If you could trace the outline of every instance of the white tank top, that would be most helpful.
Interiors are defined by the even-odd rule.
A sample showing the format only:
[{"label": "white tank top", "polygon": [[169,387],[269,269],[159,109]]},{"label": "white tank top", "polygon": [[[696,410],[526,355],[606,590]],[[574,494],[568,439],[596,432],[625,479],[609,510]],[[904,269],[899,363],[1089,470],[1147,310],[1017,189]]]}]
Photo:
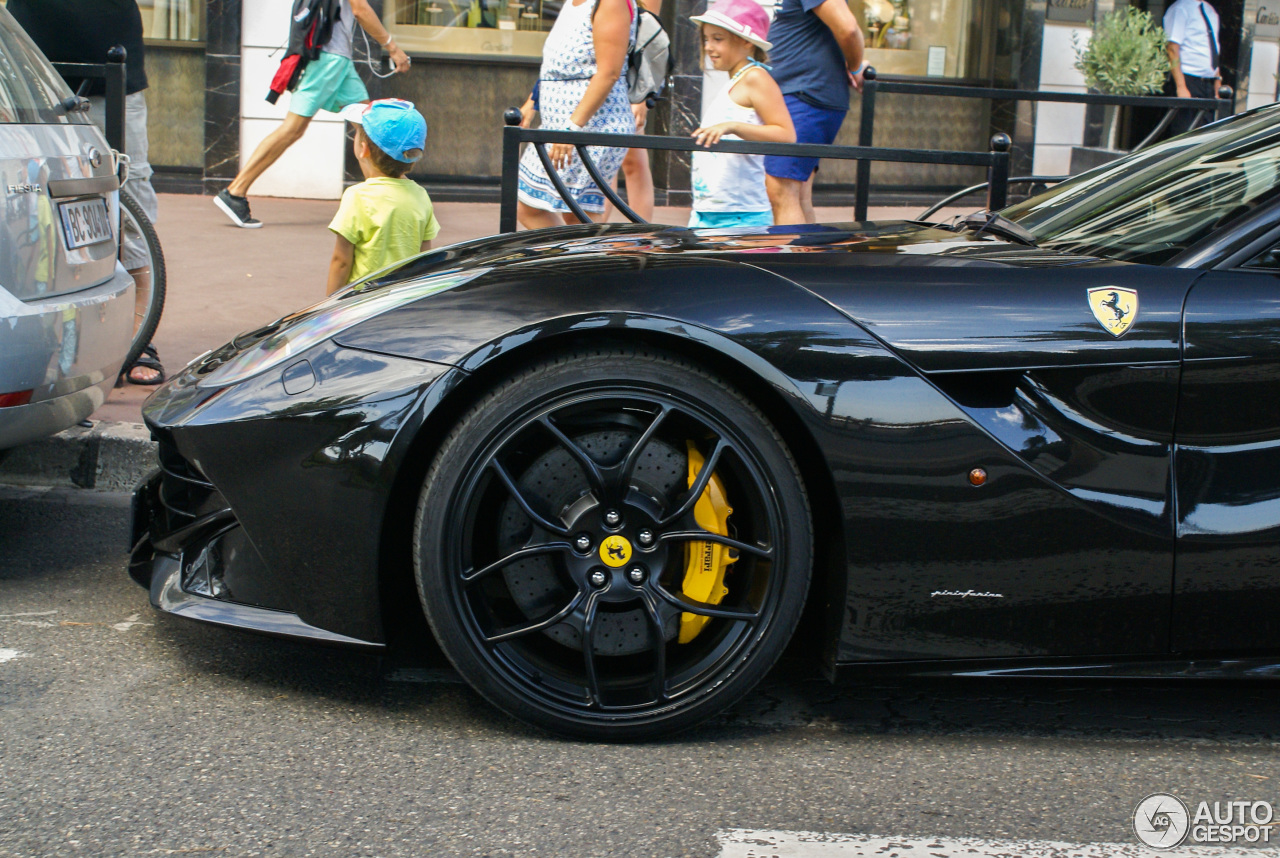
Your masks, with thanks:
[{"label": "white tank top", "polygon": [[[693,210],[704,212],[763,212],[771,209],[765,185],[764,156],[694,151],[692,159]],[[756,64],[752,62],[736,74],[706,109],[702,118],[702,128],[731,121],[755,125],[764,125],[755,109],[741,106],[731,98],[730,92]],[[741,140],[737,135],[725,135],[722,140]]]}]

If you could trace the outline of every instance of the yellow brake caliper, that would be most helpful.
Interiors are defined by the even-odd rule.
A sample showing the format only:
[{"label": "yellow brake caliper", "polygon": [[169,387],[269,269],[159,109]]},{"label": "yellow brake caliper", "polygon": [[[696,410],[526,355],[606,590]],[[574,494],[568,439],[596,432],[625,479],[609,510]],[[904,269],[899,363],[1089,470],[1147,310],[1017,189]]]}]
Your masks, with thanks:
[{"label": "yellow brake caliper", "polygon": [[[681,591],[690,599],[707,604],[719,604],[728,592],[724,579],[728,566],[737,560],[736,552],[724,545],[702,541],[689,542],[686,551],[686,571]],[[723,484],[717,475],[713,474],[695,505],[694,514],[697,524],[706,531],[720,535],[728,536],[727,520],[733,510],[728,504]],[[682,611],[679,636],[679,643],[690,643],[699,633],[711,618]],[[691,441],[687,441],[688,471],[689,488],[693,486],[704,463],[704,458]]]}]

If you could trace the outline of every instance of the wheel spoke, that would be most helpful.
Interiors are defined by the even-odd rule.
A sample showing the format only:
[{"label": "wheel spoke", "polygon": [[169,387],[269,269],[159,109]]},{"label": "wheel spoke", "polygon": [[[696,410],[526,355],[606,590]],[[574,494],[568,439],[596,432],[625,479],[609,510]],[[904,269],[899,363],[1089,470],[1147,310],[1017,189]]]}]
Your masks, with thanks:
[{"label": "wheel spoke", "polygon": [[582,642],[587,682],[588,704],[593,707],[602,706],[599,681],[596,668],[594,649],[596,625],[601,591],[597,590],[591,592],[586,599],[582,637]]},{"label": "wheel spoke", "polygon": [[619,496],[624,497],[641,452],[655,434],[660,425],[672,410],[670,406],[663,405],[654,419],[639,437],[628,452],[618,469],[616,480]]},{"label": "wheel spoke", "polygon": [[682,542],[699,541],[715,543],[735,549],[741,552],[771,559],[774,553],[773,548],[754,545],[736,540],[727,536],[700,529],[696,530],[677,531],[664,534],[659,538],[659,542]]},{"label": "wheel spoke", "polygon": [[572,549],[568,543],[556,542],[529,546],[520,549],[478,570],[468,570],[462,574],[462,580],[464,584],[471,584],[481,579],[494,571],[502,568],[518,560],[561,551],[568,551]]},{"label": "wheel spoke", "polygon": [[759,611],[728,608],[692,600],[682,594],[673,594],[661,587],[653,587],[658,596],[670,604],[685,612],[709,617],[740,621],[753,624],[760,618]]},{"label": "wheel spoke", "polygon": [[503,466],[496,459],[492,459],[489,464],[501,480],[524,513],[543,529],[562,536],[569,536],[568,529],[562,524],[557,524],[534,510],[519,488]]},{"label": "wheel spoke", "polygon": [[505,629],[494,635],[485,637],[485,643],[494,644],[540,631],[555,625],[565,619],[577,609],[584,599],[584,593],[578,592],[568,604],[554,615],[527,625]]},{"label": "wheel spoke", "polygon": [[665,527],[688,514],[694,507],[697,501],[705,490],[721,455],[728,446],[728,442],[721,437],[716,443],[711,453],[706,459],[695,480],[684,499],[676,510],[658,523],[658,527]]},{"label": "wheel spoke", "polygon": [[549,416],[544,416],[539,419],[539,423],[553,435],[564,449],[575,459],[583,470],[593,492],[599,502],[605,502],[605,480],[600,467],[577,443],[556,426]]},{"label": "wheel spoke", "polygon": [[650,629],[654,637],[654,649],[655,661],[653,687],[654,685],[655,702],[660,703],[667,699],[666,673],[666,649],[665,630],[655,597],[647,591],[642,591],[641,595],[649,621]]}]

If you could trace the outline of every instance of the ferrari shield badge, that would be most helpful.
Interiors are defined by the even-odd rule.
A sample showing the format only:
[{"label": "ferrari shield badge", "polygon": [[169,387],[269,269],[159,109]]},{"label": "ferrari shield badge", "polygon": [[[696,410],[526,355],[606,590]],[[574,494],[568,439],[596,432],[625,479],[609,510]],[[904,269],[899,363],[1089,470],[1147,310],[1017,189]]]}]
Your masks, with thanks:
[{"label": "ferrari shield badge", "polygon": [[1087,290],[1089,305],[1097,321],[1113,336],[1120,337],[1130,329],[1137,318],[1139,302],[1136,290],[1113,287],[1102,287]]}]

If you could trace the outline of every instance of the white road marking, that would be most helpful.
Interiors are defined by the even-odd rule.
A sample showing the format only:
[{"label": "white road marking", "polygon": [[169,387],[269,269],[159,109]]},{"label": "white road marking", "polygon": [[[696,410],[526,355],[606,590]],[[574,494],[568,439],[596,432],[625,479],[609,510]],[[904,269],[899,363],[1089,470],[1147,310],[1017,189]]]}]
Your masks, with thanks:
[{"label": "white road marking", "polygon": [[1077,843],[1029,840],[995,840],[972,838],[927,838],[739,829],[733,829],[716,834],[721,846],[720,858],[907,858],[912,855],[921,858],[1154,858],[1233,858],[1259,854],[1256,849],[1197,846],[1157,852],[1139,844],[1135,837],[1134,843]]},{"label": "white road marking", "polygon": [[57,615],[58,611],[56,610],[51,610],[49,611],[27,612],[8,614],[0,614],[0,619],[18,618],[25,617],[37,617]]},{"label": "white road marking", "polygon": [[112,628],[118,631],[127,632],[134,626],[140,625],[145,626],[154,625],[146,622],[140,622],[140,614],[136,613],[126,618],[123,622],[113,624]]},{"label": "white road marking", "polygon": [[26,653],[21,652],[17,650],[8,648],[0,648],[0,664],[2,664],[20,657],[25,657]]}]

